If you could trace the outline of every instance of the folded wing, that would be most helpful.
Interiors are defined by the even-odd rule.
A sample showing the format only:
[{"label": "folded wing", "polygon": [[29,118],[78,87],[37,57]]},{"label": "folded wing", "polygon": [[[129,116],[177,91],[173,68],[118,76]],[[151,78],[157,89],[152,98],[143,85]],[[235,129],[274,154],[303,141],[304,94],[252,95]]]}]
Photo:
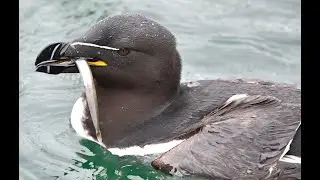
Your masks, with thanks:
[{"label": "folded wing", "polygon": [[167,173],[181,175],[201,175],[224,179],[253,179],[283,177],[286,173],[292,176],[300,176],[300,164],[295,164],[279,161],[285,154],[289,150],[290,144],[300,124],[301,111],[300,104],[287,104],[283,103],[277,98],[270,96],[258,96],[234,95],[219,108],[216,109],[201,120],[202,126],[200,131],[191,137],[156,159],[151,163],[154,167]]}]

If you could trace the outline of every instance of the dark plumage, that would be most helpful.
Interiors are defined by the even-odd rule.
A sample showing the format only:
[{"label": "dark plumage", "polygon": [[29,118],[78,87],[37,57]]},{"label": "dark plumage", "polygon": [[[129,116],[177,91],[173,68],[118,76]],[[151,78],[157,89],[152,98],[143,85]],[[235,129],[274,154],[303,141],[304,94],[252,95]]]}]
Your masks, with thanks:
[{"label": "dark plumage", "polygon": [[[209,80],[193,82],[192,86],[188,83],[180,84],[181,62],[180,56],[176,48],[175,38],[166,28],[151,20],[139,15],[121,15],[108,18],[99,22],[88,30],[83,36],[73,41],[112,47],[120,50],[108,50],[87,46],[70,47],[71,43],[60,43],[62,47],[55,53],[52,48],[58,45],[54,44],[44,49],[39,55],[36,61],[36,65],[47,60],[53,54],[55,59],[75,59],[79,57],[87,57],[89,63],[100,59],[109,65],[104,67],[91,66],[91,70],[96,82],[100,122],[103,144],[107,147],[126,147],[136,145],[141,146],[152,143],[165,142],[176,139],[187,139],[152,162],[155,168],[170,174],[191,174],[209,177],[232,179],[253,179],[268,178],[272,179],[289,177],[300,178],[300,164],[279,161],[286,147],[295,136],[290,154],[300,156],[300,130],[296,136],[296,131],[300,125],[301,112],[300,108],[301,94],[300,90],[290,85],[265,82],[258,80]],[[49,70],[39,66],[38,71],[52,74],[78,72],[76,66],[62,67],[55,67]],[[85,125],[91,136],[96,139],[88,107],[83,118]],[[247,94],[247,96],[236,96],[229,98],[237,94]]]}]

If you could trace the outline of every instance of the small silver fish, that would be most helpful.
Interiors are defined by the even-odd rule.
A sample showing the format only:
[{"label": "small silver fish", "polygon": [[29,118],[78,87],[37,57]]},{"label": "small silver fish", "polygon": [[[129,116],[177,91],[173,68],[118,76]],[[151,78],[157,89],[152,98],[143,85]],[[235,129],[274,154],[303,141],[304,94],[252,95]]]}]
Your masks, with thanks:
[{"label": "small silver fish", "polygon": [[102,138],[100,129],[99,124],[99,117],[98,106],[96,90],[92,74],[91,70],[86,60],[81,58],[82,59],[77,59],[75,62],[78,68],[82,78],[84,84],[85,92],[86,97],[91,116],[96,132],[96,134],[98,141],[102,143]]}]

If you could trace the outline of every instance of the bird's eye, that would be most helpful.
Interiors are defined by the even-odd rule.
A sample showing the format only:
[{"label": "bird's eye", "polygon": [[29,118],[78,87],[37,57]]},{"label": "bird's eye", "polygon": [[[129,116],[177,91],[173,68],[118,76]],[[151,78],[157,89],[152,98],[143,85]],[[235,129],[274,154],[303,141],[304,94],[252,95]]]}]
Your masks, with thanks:
[{"label": "bird's eye", "polygon": [[126,48],[122,48],[118,50],[117,53],[121,56],[125,56],[129,54],[130,52],[130,50]]}]

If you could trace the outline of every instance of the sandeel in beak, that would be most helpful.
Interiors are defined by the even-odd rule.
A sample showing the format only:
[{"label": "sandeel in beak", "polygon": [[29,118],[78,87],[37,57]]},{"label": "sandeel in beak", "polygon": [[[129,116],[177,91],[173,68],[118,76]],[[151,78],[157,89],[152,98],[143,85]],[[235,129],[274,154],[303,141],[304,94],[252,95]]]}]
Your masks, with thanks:
[{"label": "sandeel in beak", "polygon": [[86,60],[81,58],[75,61],[78,68],[83,81],[85,90],[86,98],[88,105],[90,113],[96,132],[96,134],[98,141],[102,143],[102,138],[100,129],[99,124],[99,116],[98,109],[97,96],[94,82],[91,70]]},{"label": "sandeel in beak", "polygon": [[88,46],[94,48],[117,51],[119,49],[106,46],[102,46],[90,43],[75,42],[69,45],[68,45],[60,43],[54,44],[50,59],[41,62],[36,65],[36,69],[43,67],[47,67],[47,73],[50,73],[50,67],[72,67],[77,66],[78,69],[83,81],[84,85],[85,93],[91,117],[95,128],[97,140],[102,143],[102,138],[101,131],[99,125],[99,117],[97,97],[96,90],[92,73],[89,65],[96,66],[108,66],[105,62],[100,60],[96,61],[92,61],[93,59],[85,57],[78,57],[74,58],[66,57],[62,57],[58,59],[53,59],[58,49],[65,51],[68,47],[75,48],[75,46]]}]

